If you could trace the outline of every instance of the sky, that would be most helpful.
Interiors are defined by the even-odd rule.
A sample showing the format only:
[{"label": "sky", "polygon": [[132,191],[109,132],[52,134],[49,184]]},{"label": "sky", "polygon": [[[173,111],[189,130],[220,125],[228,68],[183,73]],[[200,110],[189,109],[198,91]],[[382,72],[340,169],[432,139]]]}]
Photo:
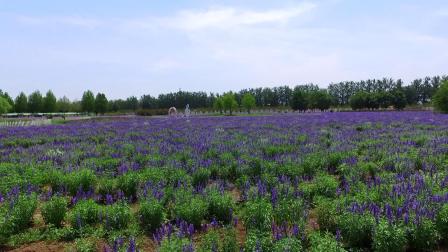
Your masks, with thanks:
[{"label": "sky", "polygon": [[0,88],[15,97],[22,91],[28,94],[37,89],[44,93],[50,89],[58,96],[65,95],[71,99],[79,99],[84,91],[102,92],[112,99],[149,94],[155,97],[159,94],[181,90],[188,91],[222,92],[247,88],[314,83],[325,89],[331,82],[388,77],[396,79],[401,78],[406,82],[422,77],[448,74],[448,0],[381,0],[371,1],[349,0],[284,1],[260,0],[243,0],[223,1],[201,0],[156,1],[146,0],[81,0],[71,1],[49,0],[0,0]]}]

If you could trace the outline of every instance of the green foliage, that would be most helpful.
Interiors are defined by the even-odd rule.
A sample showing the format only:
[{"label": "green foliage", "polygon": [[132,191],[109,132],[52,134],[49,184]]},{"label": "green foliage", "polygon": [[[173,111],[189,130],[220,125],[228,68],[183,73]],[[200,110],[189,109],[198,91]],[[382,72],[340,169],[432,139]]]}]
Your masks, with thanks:
[{"label": "green foliage", "polygon": [[261,231],[269,231],[273,220],[273,209],[271,203],[266,200],[262,199],[256,199],[258,200],[248,201],[246,204],[244,211],[243,219],[245,224],[248,229],[257,229]]},{"label": "green foliage", "polygon": [[75,206],[70,213],[69,218],[70,223],[72,227],[77,229],[81,229],[89,225],[93,225],[99,223],[100,219],[99,218],[99,214],[101,210],[99,205],[95,202],[90,199],[88,200],[83,200],[78,202]]},{"label": "green foliage", "polygon": [[250,112],[256,105],[255,97],[251,94],[249,93],[245,93],[241,101],[241,103],[242,107],[246,109],[249,114]]},{"label": "green foliage", "polygon": [[443,82],[432,98],[434,107],[439,111],[443,113],[448,113],[448,80],[444,82]]},{"label": "green foliage", "polygon": [[199,247],[198,252],[202,252],[217,251],[219,250],[220,244],[219,234],[214,230],[210,230],[212,231],[207,232],[203,238]]},{"label": "green foliage", "polygon": [[129,172],[118,177],[117,182],[117,189],[121,190],[127,198],[136,199],[136,197],[139,185],[139,178],[137,173]]},{"label": "green foliage", "polygon": [[21,92],[16,98],[14,104],[14,108],[15,112],[20,113],[24,113],[28,111],[28,99],[25,93]]},{"label": "green foliage", "polygon": [[437,231],[436,226],[433,221],[425,219],[415,227],[411,233],[411,237],[409,239],[411,248],[412,248],[418,251],[433,251],[437,244],[440,239],[440,235]]},{"label": "green foliage", "polygon": [[383,252],[395,252],[404,251],[407,241],[406,237],[406,233],[404,229],[398,226],[391,224],[382,219],[376,227],[374,232],[373,239],[373,247],[374,251]]},{"label": "green foliage", "polygon": [[95,98],[93,93],[89,90],[84,92],[82,97],[81,104],[81,108],[83,112],[94,112],[95,108]]},{"label": "green foliage", "polygon": [[189,240],[185,238],[179,238],[176,236],[171,236],[170,238],[166,238],[162,241],[160,246],[158,250],[160,252],[180,252],[185,251],[185,248],[189,247],[191,244],[190,240]]},{"label": "green foliage", "polygon": [[336,191],[338,187],[339,183],[335,177],[324,173],[319,173],[315,178],[313,182],[314,186],[315,195],[326,196],[324,197],[334,198],[336,195]]},{"label": "green foliage", "polygon": [[223,107],[225,111],[229,111],[229,114],[232,115],[232,111],[234,111],[238,106],[238,104],[235,98],[235,96],[232,92],[228,92],[222,96],[222,99]]},{"label": "green foliage", "polygon": [[163,207],[158,201],[154,200],[148,200],[150,201],[145,201],[141,202],[140,207],[138,214],[142,228],[147,231],[151,231],[150,232],[155,230],[161,226],[164,220],[164,209]]},{"label": "green foliage", "polygon": [[210,177],[211,173],[209,169],[205,168],[198,168],[192,175],[192,182],[193,186],[197,187],[198,186],[206,186]]},{"label": "green foliage", "polygon": [[222,115],[224,107],[223,101],[223,98],[221,97],[219,97],[215,99],[213,106],[214,109],[219,111]]},{"label": "green foliage", "polygon": [[436,223],[437,229],[440,234],[445,241],[447,241],[448,239],[448,205],[446,204],[444,204],[438,214],[436,218]]},{"label": "green foliage", "polygon": [[296,238],[284,238],[280,240],[275,242],[273,248],[272,252],[297,252],[304,251],[303,246],[302,248],[301,240],[300,240]]},{"label": "green foliage", "polygon": [[314,109],[318,109],[322,111],[329,109],[332,103],[332,97],[328,94],[326,90],[320,90],[316,91],[310,92],[309,97],[309,108]]},{"label": "green foliage", "polygon": [[263,232],[257,231],[253,230],[255,231],[249,231],[248,235],[247,233],[245,244],[244,247],[244,251],[252,252],[261,251],[272,251],[273,246],[270,232]]},{"label": "green foliage", "polygon": [[96,243],[94,239],[86,238],[78,238],[80,239],[76,239],[74,243],[75,250],[78,252],[93,252],[97,251],[96,247]]},{"label": "green foliage", "polygon": [[67,200],[63,197],[53,196],[49,201],[43,204],[41,210],[43,218],[46,224],[51,224],[57,227],[61,227],[62,221],[64,220],[67,210]]},{"label": "green foliage", "polygon": [[350,213],[345,213],[339,217],[338,224],[340,228],[344,239],[350,246],[362,248],[370,246],[372,239],[372,234],[373,228],[375,221],[371,215],[367,214],[362,215]]},{"label": "green foliage", "polygon": [[37,206],[37,199],[35,195],[27,196],[21,195],[13,199],[5,205],[1,205],[0,212],[0,242],[5,239],[12,234],[16,234],[23,231],[30,226],[32,222],[32,218],[34,213]]},{"label": "green foliage", "polygon": [[6,99],[0,96],[0,115],[8,112],[12,109],[12,107]]},{"label": "green foliage", "polygon": [[325,198],[320,198],[316,200],[316,209],[317,219],[320,229],[325,231],[334,232],[336,231],[337,221],[337,209],[336,204],[333,200]]},{"label": "green foliage", "polygon": [[100,93],[99,92],[96,96],[94,104],[94,109],[95,113],[100,114],[104,114],[108,109],[108,101],[105,95],[106,94]]},{"label": "green foliage", "polygon": [[49,113],[56,112],[56,98],[50,89],[46,94],[46,95],[43,99],[43,111],[41,112]]},{"label": "green foliage", "polygon": [[35,91],[29,96],[28,101],[28,111],[32,113],[35,113],[42,112],[43,100],[41,93],[39,91]]},{"label": "green foliage", "polygon": [[193,224],[195,227],[199,227],[201,225],[201,221],[206,217],[208,208],[207,204],[202,198],[198,197],[194,197],[189,201],[181,202],[176,204],[174,208],[175,216],[180,219],[184,220],[189,223]]},{"label": "green foliage", "polygon": [[273,210],[273,214],[275,222],[280,224],[287,223],[294,223],[296,224],[300,222],[304,222],[305,206],[303,201],[301,199],[289,198],[287,199],[283,199],[279,200]]},{"label": "green foliage", "polygon": [[232,212],[235,207],[235,205],[232,198],[229,194],[226,193],[222,195],[218,192],[216,191],[212,191],[208,196],[207,198],[208,202],[208,208],[209,216],[212,217],[216,218],[217,221],[220,221],[226,224],[230,223],[232,219]]},{"label": "green foliage", "polygon": [[104,226],[105,224],[106,229],[111,229],[118,230],[126,228],[130,222],[131,218],[131,215],[129,206],[123,202],[119,202],[121,203],[116,203],[112,205],[104,207],[102,212],[104,221]]},{"label": "green foliage", "polygon": [[236,233],[234,228],[226,228],[223,235],[222,246],[222,252],[235,252],[239,251],[239,248],[237,240]]},{"label": "green foliage", "polygon": [[312,252],[323,252],[321,251],[330,252],[344,252],[346,251],[342,246],[335,238],[331,233],[324,233],[322,234],[318,232],[315,232],[310,235],[310,246],[309,251]]},{"label": "green foliage", "polygon": [[294,89],[290,103],[291,108],[294,110],[304,111],[308,109],[308,103],[307,96],[305,92],[299,88],[294,88]]},{"label": "green foliage", "polygon": [[78,190],[85,192],[95,188],[96,182],[96,177],[95,173],[91,170],[87,169],[82,169],[78,171],[76,171],[71,173],[66,176],[66,182],[68,186],[68,189],[71,194],[71,195],[75,195]]}]

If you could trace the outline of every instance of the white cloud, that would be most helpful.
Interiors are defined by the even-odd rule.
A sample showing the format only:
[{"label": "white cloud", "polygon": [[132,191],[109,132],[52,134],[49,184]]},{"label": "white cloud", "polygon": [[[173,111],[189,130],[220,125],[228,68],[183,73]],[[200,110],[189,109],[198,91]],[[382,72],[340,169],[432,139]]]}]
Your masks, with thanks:
[{"label": "white cloud", "polygon": [[231,7],[225,7],[211,8],[204,11],[188,10],[180,11],[175,17],[161,18],[160,23],[171,27],[189,31],[195,31],[210,28],[217,28],[222,29],[231,28],[239,26],[247,26],[261,24],[278,23],[282,24],[286,23],[291,19],[299,16],[314,9],[317,5],[310,3],[304,3],[297,6],[290,8],[274,9],[262,11],[245,10],[241,10]]}]

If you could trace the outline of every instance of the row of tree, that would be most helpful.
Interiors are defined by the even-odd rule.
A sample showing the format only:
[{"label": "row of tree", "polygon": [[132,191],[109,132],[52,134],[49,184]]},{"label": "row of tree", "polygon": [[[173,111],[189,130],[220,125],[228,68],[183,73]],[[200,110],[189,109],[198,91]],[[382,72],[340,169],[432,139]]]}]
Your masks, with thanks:
[{"label": "row of tree", "polygon": [[[332,106],[350,106],[354,109],[373,109],[392,106],[399,109],[407,105],[430,103],[432,97],[443,81],[448,81],[448,76],[436,76],[413,80],[409,85],[404,86],[402,81],[384,78],[380,80],[375,79],[357,82],[349,81],[330,84],[327,89],[321,89],[315,84],[300,85],[293,88],[282,86],[270,88],[257,88],[245,89],[231,93],[235,103],[227,101],[227,110],[246,109],[256,103],[253,107],[268,107],[289,106],[296,110],[319,109],[324,110]],[[220,111],[224,110],[225,95],[230,93],[220,94],[200,92],[191,92],[181,91],[165,94],[161,94],[156,97],[149,95],[143,95],[139,98],[132,96],[126,99],[108,100],[103,93],[99,93],[95,96],[91,91],[84,92],[81,101],[71,101],[65,96],[58,100],[50,90],[44,96],[37,90],[28,96],[22,92],[13,100],[7,93],[0,90],[0,111],[23,113],[52,112],[94,112],[99,113],[123,111],[135,111],[139,109],[167,109],[171,107],[183,108],[188,104],[193,108],[214,108]],[[246,104],[250,99],[250,106]]]}]

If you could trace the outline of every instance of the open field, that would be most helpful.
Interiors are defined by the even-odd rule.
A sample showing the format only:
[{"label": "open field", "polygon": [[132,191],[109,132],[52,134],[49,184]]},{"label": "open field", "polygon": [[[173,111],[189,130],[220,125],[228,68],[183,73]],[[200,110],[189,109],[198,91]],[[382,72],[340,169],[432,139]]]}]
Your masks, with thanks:
[{"label": "open field", "polygon": [[33,251],[136,251],[223,251],[304,251],[392,251],[443,250],[448,235],[448,116],[429,112],[354,112],[350,113],[313,113],[289,115],[221,117],[161,118],[132,117],[71,121],[64,124],[37,126],[0,128],[0,250]]}]

